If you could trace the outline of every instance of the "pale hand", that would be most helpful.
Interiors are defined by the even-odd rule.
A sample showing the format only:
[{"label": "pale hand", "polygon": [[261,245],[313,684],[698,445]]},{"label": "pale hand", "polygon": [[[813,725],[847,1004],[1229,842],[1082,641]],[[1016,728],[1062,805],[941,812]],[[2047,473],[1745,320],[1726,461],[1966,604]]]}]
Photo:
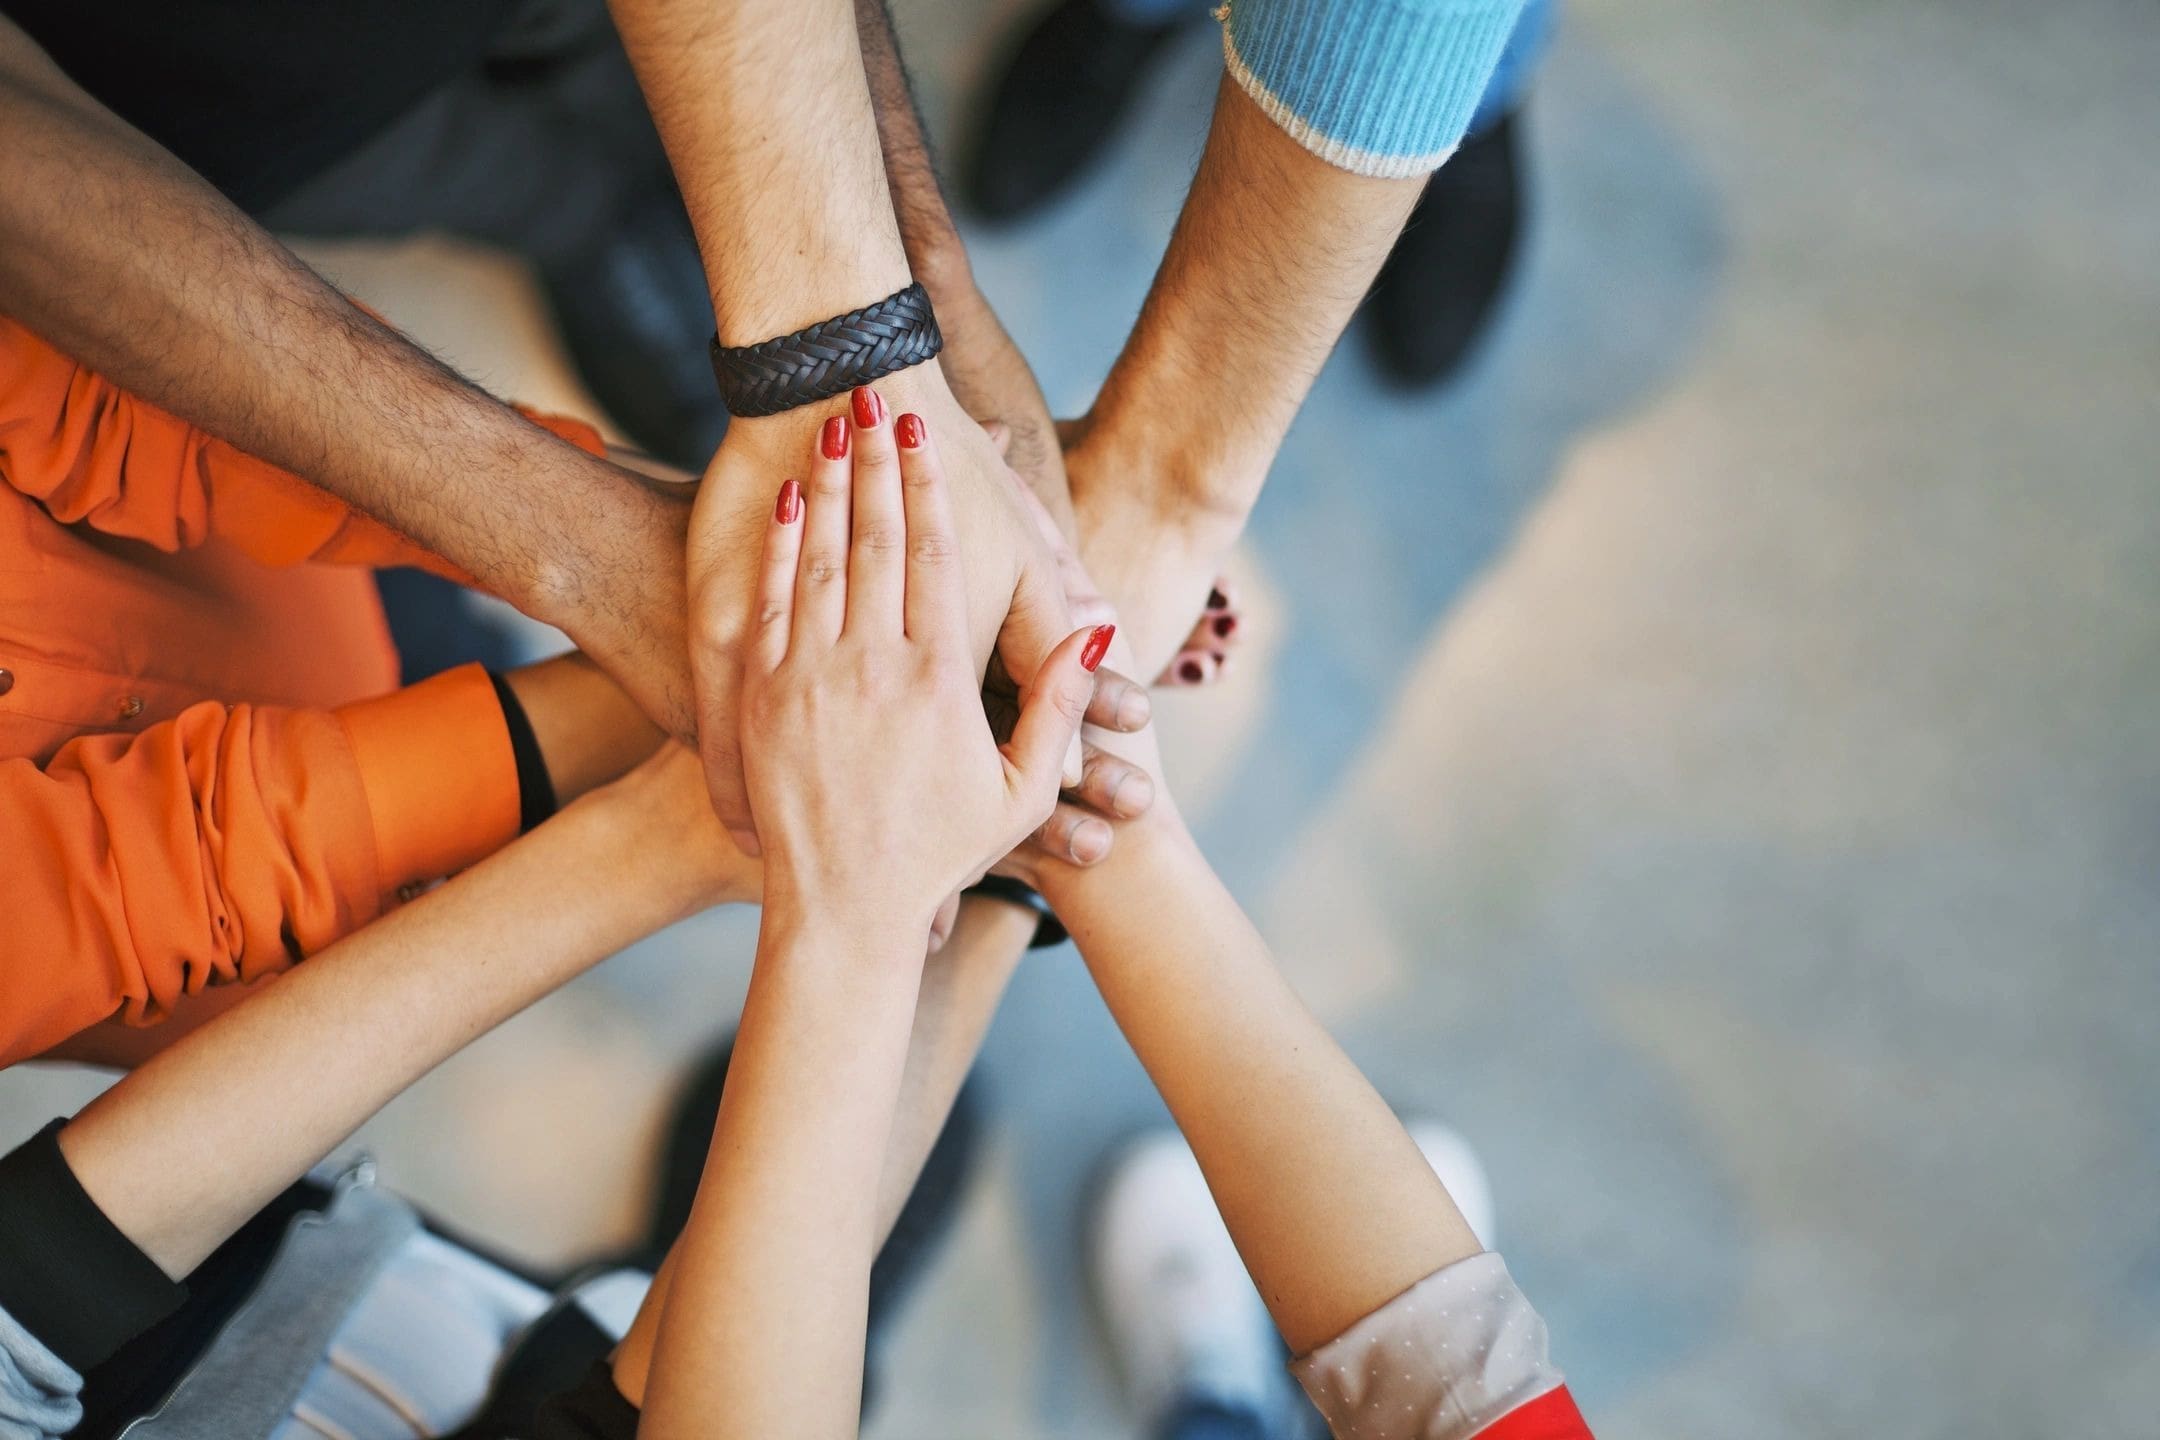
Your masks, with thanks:
[{"label": "pale hand", "polygon": [[[747,796],[765,852],[766,904],[837,914],[864,925],[927,925],[944,896],[980,875],[1051,814],[1064,760],[1093,692],[1093,673],[1111,637],[1103,627],[1065,635],[1035,674],[1010,743],[996,745],[982,709],[958,519],[931,420],[910,412],[895,425],[882,405],[863,405],[847,445],[821,444],[808,458],[808,485],[785,484],[767,512],[753,620],[744,650],[740,732]],[[976,427],[962,416],[954,432],[980,438]]]},{"label": "pale hand", "polygon": [[[769,520],[776,483],[801,470],[828,421],[838,416],[842,433],[859,437],[866,429],[847,401],[762,419],[735,421],[708,467],[692,514],[687,551],[692,670],[696,685],[699,747],[714,808],[738,843],[754,854],[759,846],[745,787],[739,730],[739,711],[761,536]],[[925,365],[891,376],[878,387],[893,414],[903,409],[919,414],[943,444],[959,570],[964,577],[966,655],[978,678],[994,651],[1013,675],[1029,677],[1070,628],[1051,557],[1013,497],[1003,462],[981,430],[961,412],[935,366]]]}]

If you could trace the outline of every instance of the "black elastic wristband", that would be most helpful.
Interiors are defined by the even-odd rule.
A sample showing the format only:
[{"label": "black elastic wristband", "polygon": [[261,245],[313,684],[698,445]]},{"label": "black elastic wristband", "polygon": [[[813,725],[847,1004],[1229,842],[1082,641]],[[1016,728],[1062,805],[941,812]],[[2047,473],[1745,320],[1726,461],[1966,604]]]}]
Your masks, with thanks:
[{"label": "black elastic wristband", "polygon": [[732,415],[745,418],[771,415],[831,398],[937,356],[942,347],[942,337],[926,290],[913,282],[886,299],[798,331],[747,346],[725,347],[716,334],[711,343],[712,365],[723,403]]},{"label": "black elastic wristband", "polygon": [[520,795],[520,833],[527,833],[556,813],[558,802],[537,738],[522,704],[503,676],[491,670],[488,674],[502,710],[512,749]]},{"label": "black elastic wristband", "polygon": [[79,1184],[56,1138],[67,1121],[61,1118],[0,1159],[0,1307],[79,1374],[89,1371],[128,1341],[177,1310],[187,1297],[186,1287],[172,1280],[109,1220]]},{"label": "black elastic wristband", "polygon": [[1069,937],[1069,933],[1045,898],[1038,892],[1023,882],[1007,876],[990,874],[963,892],[1000,901],[1033,911],[1039,918],[1036,931],[1029,944],[1030,949],[1050,948],[1064,943]]}]

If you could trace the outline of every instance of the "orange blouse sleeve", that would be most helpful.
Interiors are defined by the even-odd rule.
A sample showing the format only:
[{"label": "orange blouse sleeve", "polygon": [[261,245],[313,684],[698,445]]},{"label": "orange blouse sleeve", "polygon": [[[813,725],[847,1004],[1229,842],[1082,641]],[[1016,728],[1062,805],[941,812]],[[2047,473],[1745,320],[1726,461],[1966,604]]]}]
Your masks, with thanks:
[{"label": "orange blouse sleeve", "polygon": [[160,1020],[181,995],[279,971],[375,918],[407,886],[451,874],[507,843],[518,832],[519,790],[510,741],[492,683],[480,666],[467,666],[386,696],[327,712],[206,701],[140,733],[87,736],[67,743],[43,768],[26,759],[0,760],[0,849],[11,856],[0,957],[0,1066],[37,1053],[116,1013],[134,1025]]}]

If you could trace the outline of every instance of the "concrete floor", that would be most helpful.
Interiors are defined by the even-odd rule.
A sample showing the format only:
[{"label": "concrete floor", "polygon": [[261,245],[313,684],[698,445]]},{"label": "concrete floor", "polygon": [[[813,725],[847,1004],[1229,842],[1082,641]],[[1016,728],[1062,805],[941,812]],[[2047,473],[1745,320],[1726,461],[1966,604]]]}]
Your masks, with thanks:
[{"label": "concrete floor", "polygon": [[[1705,0],[1578,0],[1530,106],[1537,225],[1515,295],[1472,371],[1442,396],[1383,395],[1354,343],[1330,367],[1284,451],[1241,558],[1258,634],[1243,671],[1214,694],[1165,702],[1173,779],[1300,986],[1403,1108],[1447,1116],[1479,1143],[1494,1176],[1507,1252],[1601,1436],[2145,1437],[2160,1409],[2160,258],[2159,9],[2142,0],[1734,7]],[[1074,1261],[1077,1194],[1107,1145],[1161,1113],[1072,956],[1028,963],[988,1044],[998,1128],[957,1240],[900,1331],[872,1435],[882,1440],[1099,1440],[1132,1434],[1089,1328]],[[754,917],[721,914],[637,948],[473,1048],[369,1127],[387,1177],[453,1218],[547,1261],[588,1254],[636,1228],[668,1083],[739,1001]],[[1217,60],[1204,32],[1165,64],[1116,162],[1050,217],[979,241],[980,274],[1062,408],[1082,406],[1136,308],[1196,153]],[[435,243],[311,250],[327,269],[503,392],[558,405],[578,399],[515,265]],[[932,120],[947,133],[1011,0],[902,8]],[[24,1071],[0,1077],[0,1127],[14,1135],[94,1082]]]}]

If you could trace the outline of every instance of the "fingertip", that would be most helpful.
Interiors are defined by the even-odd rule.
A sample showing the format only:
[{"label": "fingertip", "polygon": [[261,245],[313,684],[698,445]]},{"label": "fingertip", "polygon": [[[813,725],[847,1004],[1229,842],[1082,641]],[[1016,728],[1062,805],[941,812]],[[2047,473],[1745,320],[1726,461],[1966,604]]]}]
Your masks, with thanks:
[{"label": "fingertip", "polygon": [[1098,818],[1088,817],[1075,824],[1069,833],[1068,844],[1069,857],[1076,865],[1089,866],[1099,863],[1108,856],[1113,844],[1113,837],[1109,824]]},{"label": "fingertip", "polygon": [[1111,797],[1111,809],[1121,818],[1129,819],[1138,817],[1151,808],[1155,797],[1155,788],[1152,776],[1143,770],[1131,769],[1120,780]]},{"label": "fingertip", "polygon": [[1093,627],[1080,652],[1079,660],[1082,669],[1092,674],[1101,663],[1116,632],[1116,624],[1106,623]]},{"label": "fingertip", "polygon": [[1117,727],[1124,733],[1133,733],[1145,728],[1152,716],[1152,704],[1145,687],[1127,681],[1124,693],[1119,700],[1116,716]]},{"label": "fingertip", "polygon": [[851,411],[855,426],[860,430],[874,429],[883,422],[886,412],[885,402],[879,392],[869,386],[860,386],[851,391]]}]

